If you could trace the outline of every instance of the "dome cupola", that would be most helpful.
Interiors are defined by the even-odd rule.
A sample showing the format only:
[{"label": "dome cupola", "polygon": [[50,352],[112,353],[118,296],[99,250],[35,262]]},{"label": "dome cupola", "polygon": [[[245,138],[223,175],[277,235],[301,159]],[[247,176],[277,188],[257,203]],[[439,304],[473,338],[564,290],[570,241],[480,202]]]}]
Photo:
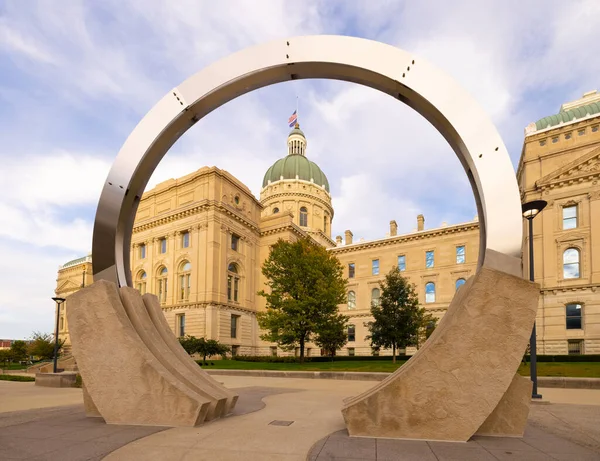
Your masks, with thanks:
[{"label": "dome cupola", "polygon": [[329,184],[327,178],[317,164],[311,161],[306,158],[307,139],[297,123],[288,136],[287,142],[288,146],[288,155],[276,161],[267,171],[263,180],[263,188],[274,182],[289,179],[296,179],[311,182],[322,187],[329,193]]}]

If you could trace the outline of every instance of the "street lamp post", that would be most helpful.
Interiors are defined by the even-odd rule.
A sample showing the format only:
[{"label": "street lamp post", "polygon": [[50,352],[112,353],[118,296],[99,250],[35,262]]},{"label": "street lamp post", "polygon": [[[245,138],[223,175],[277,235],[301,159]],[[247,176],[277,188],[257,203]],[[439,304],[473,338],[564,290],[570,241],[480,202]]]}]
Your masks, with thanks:
[{"label": "street lamp post", "polygon": [[65,300],[66,298],[54,297],[52,298],[56,303],[57,307],[56,312],[56,316],[55,339],[54,352],[53,369],[53,373],[57,373],[58,346],[58,339],[59,329],[60,306]]},{"label": "street lamp post", "polygon": [[[533,219],[546,207],[547,202],[543,200],[536,200],[522,204],[523,217],[528,220],[529,239],[529,275],[530,281],[534,282],[534,266],[533,243]],[[530,373],[533,384],[532,394],[532,398],[542,399],[542,395],[538,394],[537,377],[537,357],[536,344],[537,340],[536,335],[536,324],[534,320],[533,328],[530,340]]]}]

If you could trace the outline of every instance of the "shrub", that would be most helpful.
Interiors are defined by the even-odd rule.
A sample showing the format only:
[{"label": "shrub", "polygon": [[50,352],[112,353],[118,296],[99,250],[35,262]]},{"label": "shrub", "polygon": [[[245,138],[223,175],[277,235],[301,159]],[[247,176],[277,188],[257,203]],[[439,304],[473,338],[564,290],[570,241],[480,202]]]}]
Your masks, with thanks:
[{"label": "shrub", "polygon": [[0,374],[0,380],[8,381],[29,382],[34,382],[36,378],[27,376],[12,375]]}]

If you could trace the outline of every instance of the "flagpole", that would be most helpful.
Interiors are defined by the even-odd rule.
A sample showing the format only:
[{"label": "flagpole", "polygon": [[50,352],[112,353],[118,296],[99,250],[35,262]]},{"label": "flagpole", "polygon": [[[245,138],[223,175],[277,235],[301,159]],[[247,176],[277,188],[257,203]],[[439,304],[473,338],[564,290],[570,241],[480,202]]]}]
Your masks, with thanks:
[{"label": "flagpole", "polygon": [[296,123],[299,124],[299,120],[298,103],[298,96],[297,94],[296,109],[296,115],[297,119]]}]

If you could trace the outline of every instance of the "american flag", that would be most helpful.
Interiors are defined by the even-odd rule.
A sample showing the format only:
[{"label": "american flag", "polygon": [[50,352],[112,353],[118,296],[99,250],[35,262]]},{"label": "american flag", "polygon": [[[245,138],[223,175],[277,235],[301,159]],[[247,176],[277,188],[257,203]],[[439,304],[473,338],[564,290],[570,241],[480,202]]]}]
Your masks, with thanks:
[{"label": "american flag", "polygon": [[297,122],[297,110],[295,110],[291,116],[289,118],[288,123],[290,128],[294,126]]}]

